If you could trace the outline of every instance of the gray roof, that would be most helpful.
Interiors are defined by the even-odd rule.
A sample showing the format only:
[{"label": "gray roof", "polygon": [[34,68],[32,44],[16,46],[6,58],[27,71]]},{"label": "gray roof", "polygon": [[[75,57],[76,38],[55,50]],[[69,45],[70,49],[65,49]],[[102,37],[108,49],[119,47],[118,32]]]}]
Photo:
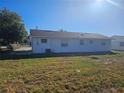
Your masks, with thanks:
[{"label": "gray roof", "polygon": [[92,33],[87,33],[73,32],[65,32],[55,31],[45,30],[41,30],[31,29],[30,32],[32,37],[43,37],[56,38],[76,38],[85,39],[83,38],[90,39],[111,39],[108,37],[100,34]]},{"label": "gray roof", "polygon": [[124,36],[115,35],[115,36],[110,37],[115,40],[124,40]]}]

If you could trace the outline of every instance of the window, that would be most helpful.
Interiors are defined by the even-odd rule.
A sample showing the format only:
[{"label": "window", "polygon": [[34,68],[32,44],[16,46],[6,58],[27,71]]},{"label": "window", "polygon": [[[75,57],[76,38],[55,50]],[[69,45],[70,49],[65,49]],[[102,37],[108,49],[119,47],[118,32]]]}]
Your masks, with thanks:
[{"label": "window", "polygon": [[90,40],[89,43],[92,44],[93,44],[93,40]]},{"label": "window", "polygon": [[61,46],[63,47],[67,47],[69,45],[66,43],[62,43]]},{"label": "window", "polygon": [[101,45],[104,46],[107,44],[104,42],[102,42]]},{"label": "window", "polygon": [[41,43],[47,43],[47,39],[41,39]]},{"label": "window", "polygon": [[80,45],[84,45],[84,40],[80,40]]},{"label": "window", "polygon": [[120,46],[123,47],[124,47],[124,42],[120,42]]},{"label": "window", "polygon": [[67,47],[68,45],[68,41],[64,40],[62,40],[61,43],[61,47]]}]

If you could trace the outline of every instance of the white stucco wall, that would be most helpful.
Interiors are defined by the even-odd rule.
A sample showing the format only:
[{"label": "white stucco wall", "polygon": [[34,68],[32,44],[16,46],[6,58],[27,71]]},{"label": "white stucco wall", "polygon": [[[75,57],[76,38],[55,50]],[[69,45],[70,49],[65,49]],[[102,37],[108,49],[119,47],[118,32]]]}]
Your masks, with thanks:
[{"label": "white stucco wall", "polygon": [[120,42],[124,42],[124,40],[112,40],[111,43],[111,49],[116,50],[124,50],[124,46],[120,46]]},{"label": "white stucco wall", "polygon": [[[45,44],[41,43],[41,39],[43,38],[32,38],[32,49],[33,53],[44,53],[45,51],[45,49],[51,49],[52,52],[57,53],[62,53],[67,52],[65,53],[70,52],[91,52],[106,51],[110,51],[111,47],[110,43],[111,44],[110,40],[95,40],[97,39],[92,40],[93,42],[91,45],[90,40],[86,39],[84,39],[84,45],[80,45],[80,39],[62,39],[50,38],[48,39],[47,37],[47,43]],[[62,40],[64,40],[68,41],[68,46],[66,47],[62,47],[61,44]],[[105,45],[105,46],[100,44],[103,42],[107,43]],[[37,42],[39,42],[38,46],[37,43]]]}]

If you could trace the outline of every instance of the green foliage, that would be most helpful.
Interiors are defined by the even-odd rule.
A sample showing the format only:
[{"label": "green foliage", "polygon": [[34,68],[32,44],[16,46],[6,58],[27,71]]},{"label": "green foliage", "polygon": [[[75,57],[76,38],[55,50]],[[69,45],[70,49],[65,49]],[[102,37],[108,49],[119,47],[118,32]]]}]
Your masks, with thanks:
[{"label": "green foliage", "polygon": [[23,24],[20,16],[19,16],[14,12],[12,12],[6,9],[0,9],[0,39],[2,43],[11,44],[9,43],[19,42],[23,41],[27,34],[25,30],[24,24]]}]

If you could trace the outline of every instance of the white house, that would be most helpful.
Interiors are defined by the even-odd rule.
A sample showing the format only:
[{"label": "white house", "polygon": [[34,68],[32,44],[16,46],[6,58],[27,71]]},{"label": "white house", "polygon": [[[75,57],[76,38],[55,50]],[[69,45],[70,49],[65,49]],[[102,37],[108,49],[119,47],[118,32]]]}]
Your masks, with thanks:
[{"label": "white house", "polygon": [[114,50],[124,50],[124,36],[112,36],[111,40],[112,38],[111,44],[111,48]]},{"label": "white house", "polygon": [[32,44],[32,49],[33,53],[44,53],[48,52],[55,53],[75,53],[92,52],[106,52],[111,50],[111,41],[109,37],[103,35],[92,33],[86,33],[70,32],[55,31],[41,30],[37,30],[33,29],[29,32],[31,32]]}]

